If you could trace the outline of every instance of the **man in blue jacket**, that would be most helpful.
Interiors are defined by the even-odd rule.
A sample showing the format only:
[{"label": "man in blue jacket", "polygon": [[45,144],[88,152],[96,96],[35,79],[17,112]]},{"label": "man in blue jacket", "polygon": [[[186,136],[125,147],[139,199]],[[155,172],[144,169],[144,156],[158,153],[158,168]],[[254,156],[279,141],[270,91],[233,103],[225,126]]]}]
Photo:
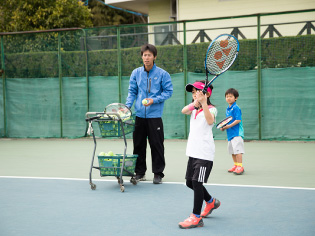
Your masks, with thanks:
[{"label": "man in blue jacket", "polygon": [[150,44],[146,44],[141,47],[141,54],[144,66],[134,69],[131,75],[129,84],[128,95],[125,105],[131,108],[135,100],[136,121],[135,119],[135,130],[133,134],[134,154],[138,154],[138,157],[135,170],[136,171],[136,181],[145,180],[145,174],[147,169],[146,162],[146,157],[147,137],[150,145],[152,161],[152,171],[154,174],[153,184],[161,184],[164,176],[163,172],[165,168],[164,145],[164,134],[162,118],[164,105],[164,101],[171,97],[173,92],[173,87],[169,73],[155,65],[155,60],[157,56],[157,51],[156,47]]}]

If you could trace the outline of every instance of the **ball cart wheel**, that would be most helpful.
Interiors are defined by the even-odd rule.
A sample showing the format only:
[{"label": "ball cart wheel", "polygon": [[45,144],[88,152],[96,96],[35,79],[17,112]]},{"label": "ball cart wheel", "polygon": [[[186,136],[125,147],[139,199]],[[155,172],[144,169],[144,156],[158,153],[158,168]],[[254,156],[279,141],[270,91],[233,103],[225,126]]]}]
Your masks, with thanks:
[{"label": "ball cart wheel", "polygon": [[130,181],[133,185],[137,185],[137,183],[136,179],[132,177],[130,180]]},{"label": "ball cart wheel", "polygon": [[89,185],[91,185],[91,189],[94,190],[96,189],[96,185],[92,183]]},{"label": "ball cart wheel", "polygon": [[120,188],[121,192],[124,192],[125,189],[123,185],[121,185]]},{"label": "ball cart wheel", "polygon": [[118,176],[118,184],[122,185],[123,183],[123,179],[120,179]]}]

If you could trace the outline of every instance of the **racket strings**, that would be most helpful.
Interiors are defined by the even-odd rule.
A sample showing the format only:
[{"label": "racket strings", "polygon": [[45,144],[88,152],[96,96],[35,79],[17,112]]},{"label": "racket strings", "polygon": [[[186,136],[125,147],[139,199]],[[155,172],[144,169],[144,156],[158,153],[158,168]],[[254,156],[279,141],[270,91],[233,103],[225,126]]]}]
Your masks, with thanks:
[{"label": "racket strings", "polygon": [[226,118],[221,121],[216,125],[217,129],[219,129],[223,127],[229,123],[233,118],[234,117],[230,116]]},{"label": "racket strings", "polygon": [[209,50],[208,50],[206,63],[207,69],[210,73],[215,75],[220,74],[230,67],[230,66],[234,61],[236,55],[238,51],[238,44],[236,40],[233,37],[229,38],[225,38],[227,39],[219,38],[214,42],[212,44]]},{"label": "racket strings", "polygon": [[131,112],[130,109],[129,109],[123,104],[118,103],[114,103],[109,105],[105,108],[105,113],[117,113],[120,117],[121,119],[125,119],[131,116]]}]

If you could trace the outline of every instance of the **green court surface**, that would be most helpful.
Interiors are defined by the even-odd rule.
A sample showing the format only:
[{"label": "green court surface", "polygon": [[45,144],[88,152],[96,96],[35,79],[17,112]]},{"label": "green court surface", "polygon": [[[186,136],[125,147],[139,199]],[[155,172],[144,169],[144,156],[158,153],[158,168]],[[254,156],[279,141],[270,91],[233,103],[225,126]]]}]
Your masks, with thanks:
[{"label": "green court surface", "polygon": [[[98,170],[93,169],[93,182],[97,185],[96,190],[91,190],[88,179],[94,145],[93,140],[87,137],[86,139],[0,139],[0,235],[10,236],[29,235],[35,236],[76,235],[82,236],[103,235],[232,235],[315,235],[315,171],[314,142],[279,142],[259,141],[245,142],[245,153],[243,161],[245,173],[239,177],[226,171],[233,163],[227,152],[227,141],[216,141],[216,154],[213,170],[206,187],[210,193],[221,201],[221,206],[211,214],[209,218],[204,219],[205,227],[196,229],[184,230],[178,228],[178,223],[188,217],[192,210],[193,192],[184,185],[187,159],[185,155],[186,140],[165,140],[166,165],[164,182],[161,186],[152,184],[151,162],[148,149],[148,162],[147,181],[132,185],[129,181],[130,177],[124,176],[125,192],[121,193],[117,180],[113,177],[100,177]],[[97,139],[97,153],[111,151],[122,154],[124,147],[123,140]],[[132,140],[128,140],[128,153],[132,153]]]},{"label": "green court surface", "polygon": [[[301,142],[257,141],[245,142],[245,153],[243,159],[245,171],[244,175],[238,176],[227,173],[227,169],[233,165],[232,159],[227,150],[227,141],[215,141],[216,151],[213,170],[208,183],[225,184],[248,185],[277,186],[315,188],[315,171],[314,173],[315,159],[314,153],[315,147],[315,142]],[[94,145],[93,140],[89,138],[85,139],[0,139],[0,158],[1,162],[0,169],[0,176],[56,177],[61,178],[80,178],[87,179],[91,163]],[[164,182],[184,182],[187,160],[185,153],[186,147],[186,140],[165,140],[165,149],[166,165]],[[96,153],[112,151],[115,153],[123,153],[124,147],[123,139],[107,140],[109,139],[98,139]],[[147,158],[148,164],[147,179],[152,181],[153,175],[151,171],[150,150],[148,146],[148,153]],[[133,145],[132,140],[128,140],[127,145],[127,153],[132,154]],[[93,169],[93,178],[101,178],[98,170]],[[103,179],[114,179],[111,177],[104,177]],[[94,164],[97,165],[97,157]]]}]

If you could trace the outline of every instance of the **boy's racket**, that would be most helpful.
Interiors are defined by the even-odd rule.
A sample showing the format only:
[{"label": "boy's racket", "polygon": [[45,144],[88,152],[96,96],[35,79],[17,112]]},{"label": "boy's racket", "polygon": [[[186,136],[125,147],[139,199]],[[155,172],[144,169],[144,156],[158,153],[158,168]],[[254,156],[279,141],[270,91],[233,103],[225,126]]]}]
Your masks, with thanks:
[{"label": "boy's racket", "polygon": [[223,128],[225,126],[234,118],[231,116],[230,116],[226,118],[221,121],[216,125],[217,129]]},{"label": "boy's racket", "polygon": [[[212,41],[208,47],[205,59],[206,81],[206,85],[203,90],[204,95],[206,93],[207,89],[213,82],[216,78],[227,70],[228,70],[235,60],[238,54],[239,50],[239,42],[236,37],[228,34],[221,34]],[[216,76],[208,83],[208,73]]]}]

